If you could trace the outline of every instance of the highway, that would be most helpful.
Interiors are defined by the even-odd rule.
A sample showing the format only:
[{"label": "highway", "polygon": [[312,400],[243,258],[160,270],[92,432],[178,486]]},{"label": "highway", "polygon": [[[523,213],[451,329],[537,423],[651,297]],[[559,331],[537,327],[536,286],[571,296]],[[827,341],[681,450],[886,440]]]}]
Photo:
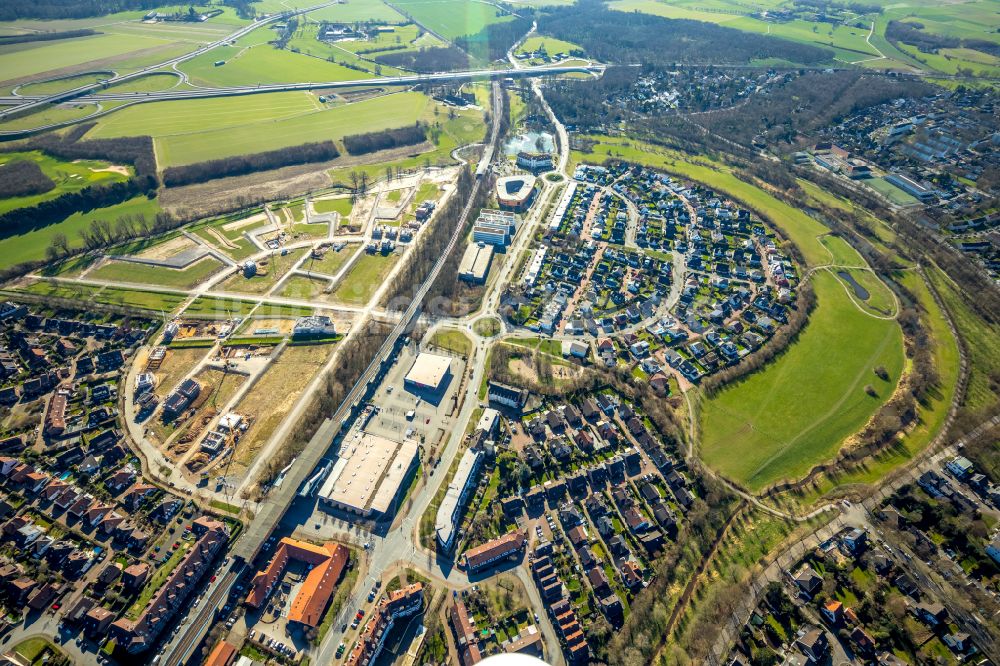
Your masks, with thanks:
[{"label": "highway", "polygon": [[[232,562],[229,569],[207,588],[204,605],[193,616],[184,619],[176,637],[167,644],[162,662],[166,666],[177,666],[188,663],[214,620],[216,610],[227,598],[246,566],[253,561],[267,537],[273,532],[293,502],[301,485],[312,473],[320,458],[325,455],[341,426],[372,387],[382,370],[390,365],[400,339],[419,317],[423,300],[439,274],[447,258],[462,236],[482,179],[477,178],[448,244],[434,264],[398,323],[394,327],[380,349],[331,418],[320,427],[288,472],[280,488],[260,503],[260,510],[231,552]],[[499,138],[500,114],[493,113],[491,135],[487,146],[495,148]],[[493,83],[493,109],[500,108],[500,87]]]},{"label": "highway", "polygon": [[[105,81],[108,86],[125,82],[166,67],[172,66],[203,54],[229,42],[240,38],[260,27],[273,22],[286,19],[292,16],[306,13],[332,5],[338,4],[338,0],[331,1],[304,8],[268,16],[257,20],[219,40],[200,47],[193,51],[129,73],[113,77]],[[77,88],[31,99],[23,104],[0,111],[0,122],[11,116],[20,115],[34,108],[83,96],[95,89],[92,83]]]}]

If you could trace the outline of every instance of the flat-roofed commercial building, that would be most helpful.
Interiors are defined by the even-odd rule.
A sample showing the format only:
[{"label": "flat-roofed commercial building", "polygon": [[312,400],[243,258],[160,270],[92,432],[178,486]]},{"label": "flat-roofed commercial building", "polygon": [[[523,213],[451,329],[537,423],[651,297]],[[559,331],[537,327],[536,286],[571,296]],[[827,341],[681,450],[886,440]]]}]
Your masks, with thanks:
[{"label": "flat-roofed commercial building", "polygon": [[475,284],[485,283],[492,262],[494,251],[493,246],[484,242],[477,242],[469,245],[466,249],[459,267],[459,278]]},{"label": "flat-roofed commercial building", "polygon": [[419,443],[411,438],[400,442],[366,432],[359,432],[342,446],[341,454],[319,492],[319,502],[324,508],[348,511],[365,517],[386,514],[392,511],[407,479],[416,465]]},{"label": "flat-roofed commercial building", "polygon": [[467,449],[460,460],[454,476],[447,488],[446,493],[437,511],[435,527],[436,536],[439,546],[447,553],[454,545],[464,505],[470,490],[475,487],[475,480],[483,455],[482,451],[478,449]]},{"label": "flat-roofed commercial building", "polygon": [[482,242],[494,245],[506,246],[517,233],[517,218],[514,213],[497,210],[482,210],[479,215],[473,227],[473,242]]},{"label": "flat-roofed commercial building", "polygon": [[526,175],[519,175],[499,178],[496,185],[496,194],[499,205],[502,209],[522,212],[528,209],[532,203],[537,190],[537,181],[534,176]]},{"label": "flat-roofed commercial building", "polygon": [[422,351],[417,357],[404,379],[404,384],[411,389],[438,391],[444,387],[445,381],[450,378],[452,358]]}]

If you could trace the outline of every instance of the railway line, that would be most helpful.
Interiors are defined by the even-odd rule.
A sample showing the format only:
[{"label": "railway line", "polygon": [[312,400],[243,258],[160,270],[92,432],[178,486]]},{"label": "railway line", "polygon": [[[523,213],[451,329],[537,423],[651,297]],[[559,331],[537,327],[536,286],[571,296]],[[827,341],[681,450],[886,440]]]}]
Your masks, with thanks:
[{"label": "railway line", "polygon": [[[313,472],[320,459],[325,455],[344,423],[348,422],[383,370],[391,365],[400,340],[419,318],[425,297],[442,270],[446,260],[461,238],[478,192],[486,180],[487,169],[478,170],[472,190],[447,245],[415,293],[413,299],[376,354],[330,419],[325,422],[296,459],[280,488],[264,500],[256,517],[231,552],[230,567],[211,584],[205,593],[205,603],[192,617],[182,622],[178,635],[164,648],[163,666],[180,666],[188,663],[216,617],[218,610],[230,596],[233,589],[266,540],[278,525],[297,496],[300,487]],[[484,155],[495,155],[500,132],[500,114],[493,112],[490,138]],[[492,87],[493,109],[500,109],[500,86],[495,82]]]}]

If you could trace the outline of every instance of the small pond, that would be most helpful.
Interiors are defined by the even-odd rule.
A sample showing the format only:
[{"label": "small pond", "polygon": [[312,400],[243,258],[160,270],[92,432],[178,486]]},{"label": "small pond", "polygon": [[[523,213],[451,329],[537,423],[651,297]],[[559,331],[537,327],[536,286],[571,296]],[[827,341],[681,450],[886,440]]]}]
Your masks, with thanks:
[{"label": "small pond", "polygon": [[514,137],[508,141],[504,148],[506,155],[514,156],[520,151],[535,152],[553,152],[554,148],[554,142],[553,137],[550,133],[544,132],[527,132]]},{"label": "small pond", "polygon": [[853,275],[846,271],[838,271],[837,275],[852,287],[856,296],[860,299],[866,301],[870,298],[870,293],[854,279]]}]

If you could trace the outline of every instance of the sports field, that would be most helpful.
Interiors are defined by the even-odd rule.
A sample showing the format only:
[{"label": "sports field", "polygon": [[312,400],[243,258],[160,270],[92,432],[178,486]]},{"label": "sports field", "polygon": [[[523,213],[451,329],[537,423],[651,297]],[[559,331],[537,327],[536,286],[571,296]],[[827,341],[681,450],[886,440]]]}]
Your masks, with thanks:
[{"label": "sports field", "polygon": [[883,178],[871,178],[863,181],[867,186],[881,194],[894,204],[902,206],[913,205],[919,201],[911,195]]},{"label": "sports field", "polygon": [[493,23],[508,21],[513,19],[511,15],[498,16],[499,9],[491,4],[462,0],[397,0],[396,4],[404,11],[414,16],[417,21],[435,33],[450,41],[458,37],[477,34]]},{"label": "sports field", "polygon": [[[902,333],[895,321],[875,318],[860,310],[829,271],[818,271],[812,279],[818,303],[800,337],[775,362],[705,401],[701,418],[702,435],[701,454],[706,463],[724,475],[756,491],[778,481],[803,477],[813,466],[834,456],[845,439],[860,428],[894,389],[903,367]],[[873,370],[880,365],[888,370],[890,381],[882,381]],[[877,395],[873,398],[864,389],[872,385]]]},{"label": "sports field", "polygon": [[101,119],[87,137],[92,138],[149,134],[155,138],[160,167],[196,162],[233,155],[266,151],[326,139],[339,139],[346,135],[409,125],[422,118],[432,105],[430,98],[420,93],[402,92],[368,99],[327,109],[319,106],[312,94],[291,92],[243,97],[158,102],[133,106]]}]

